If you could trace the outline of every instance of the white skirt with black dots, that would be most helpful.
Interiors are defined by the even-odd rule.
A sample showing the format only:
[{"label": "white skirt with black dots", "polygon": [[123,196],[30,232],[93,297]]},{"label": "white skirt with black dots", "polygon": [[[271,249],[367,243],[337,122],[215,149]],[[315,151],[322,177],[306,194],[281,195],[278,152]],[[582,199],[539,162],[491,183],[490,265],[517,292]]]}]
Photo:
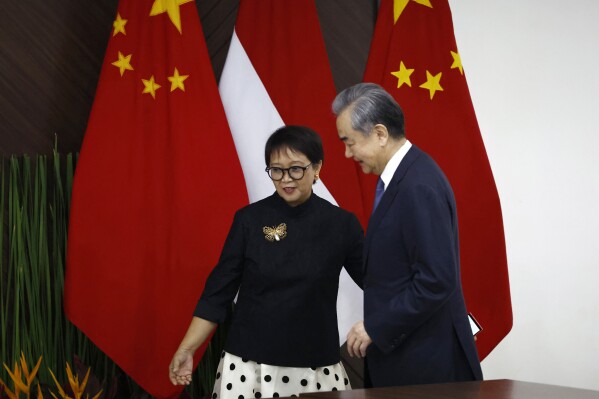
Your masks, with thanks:
[{"label": "white skirt with black dots", "polygon": [[227,352],[223,352],[217,371],[212,399],[239,399],[288,397],[297,396],[301,393],[324,391],[333,391],[351,389],[350,383],[343,365],[339,363],[329,366],[313,368],[285,367],[262,364],[249,360],[243,359]]}]

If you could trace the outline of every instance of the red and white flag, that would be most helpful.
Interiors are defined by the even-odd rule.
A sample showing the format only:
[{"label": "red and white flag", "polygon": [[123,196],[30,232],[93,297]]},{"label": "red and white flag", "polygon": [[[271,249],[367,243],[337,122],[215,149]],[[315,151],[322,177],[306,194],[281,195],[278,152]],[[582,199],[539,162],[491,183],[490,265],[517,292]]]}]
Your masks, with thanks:
[{"label": "red and white flag", "polygon": [[[241,0],[235,29],[219,87],[224,107],[242,166],[251,203],[274,193],[274,188],[264,169],[264,147],[269,134],[283,125],[305,125],[319,133],[323,141],[325,159],[320,181],[314,187],[315,193],[331,202],[355,213],[365,226],[367,219],[367,214],[364,209],[357,170],[352,161],[345,158],[335,127],[335,122],[330,106],[336,94],[315,5],[313,0],[282,1],[278,0]],[[340,282],[340,291],[338,299],[338,311],[340,334],[340,342],[344,342],[347,332],[353,323],[362,318],[362,292],[343,270]]]},{"label": "red and white flag", "polygon": [[[242,172],[220,100],[194,1],[184,0],[169,3],[156,0],[121,0],[107,49],[95,98],[75,176],[70,219],[65,296],[65,307],[68,318],[143,388],[155,397],[164,398],[179,394],[181,388],[173,386],[168,379],[168,365],[189,324],[207,275],[217,261],[235,210],[248,203]],[[203,353],[202,349],[196,353],[196,363]]]},{"label": "red and white flag", "polygon": [[404,111],[406,119],[406,131],[408,139],[428,153],[438,162],[450,181],[456,197],[459,223],[461,268],[463,287],[467,308],[482,325],[483,331],[477,336],[478,356],[482,359],[511,331],[512,315],[502,215],[499,198],[473,107],[459,53],[455,41],[450,8],[447,0],[382,0],[367,65],[364,81],[378,83],[394,96]]}]

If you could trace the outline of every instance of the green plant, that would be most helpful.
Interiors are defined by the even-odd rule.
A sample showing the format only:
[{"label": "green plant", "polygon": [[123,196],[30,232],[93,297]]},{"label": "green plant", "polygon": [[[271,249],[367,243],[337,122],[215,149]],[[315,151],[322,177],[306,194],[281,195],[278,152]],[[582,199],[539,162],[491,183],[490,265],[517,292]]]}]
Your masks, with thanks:
[{"label": "green plant", "polygon": [[[4,231],[0,243],[0,263],[1,287],[0,304],[2,311],[0,322],[0,347],[2,351],[2,360],[10,364],[17,361],[21,352],[28,359],[43,355],[46,363],[57,369],[56,365],[63,364],[77,354],[99,374],[106,375],[114,371],[115,366],[82,334],[64,317],[63,306],[64,268],[67,234],[69,201],[74,167],[73,155],[62,157],[55,150],[49,161],[47,156],[38,156],[32,159],[27,156],[10,158],[2,161],[0,196],[0,217]],[[39,377],[42,381],[50,381],[50,374],[43,368]],[[64,371],[58,374],[62,380],[66,377]]]}]

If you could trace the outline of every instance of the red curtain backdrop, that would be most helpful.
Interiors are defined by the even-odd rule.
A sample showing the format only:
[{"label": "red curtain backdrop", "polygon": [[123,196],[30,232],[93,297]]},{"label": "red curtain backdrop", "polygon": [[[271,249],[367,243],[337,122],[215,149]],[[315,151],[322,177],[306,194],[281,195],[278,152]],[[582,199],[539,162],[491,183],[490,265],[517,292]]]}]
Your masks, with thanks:
[{"label": "red curtain backdrop", "polygon": [[382,0],[380,8],[364,80],[380,84],[395,97],[405,113],[407,138],[428,153],[437,161],[451,182],[457,201],[459,224],[462,280],[467,307],[484,329],[478,336],[477,344],[480,358],[484,358],[511,331],[512,315],[503,225],[499,198],[471,100],[464,71],[455,40],[450,8],[447,0]]},{"label": "red curtain backdrop", "polygon": [[[156,398],[175,396],[181,389],[172,386],[168,379],[168,364],[188,326],[207,275],[217,260],[235,211],[248,202],[242,173],[218,93],[194,1],[184,0],[169,3],[151,0],[121,0],[106,54],[74,181],[68,247],[65,306],[69,319],[142,387]],[[204,352],[198,350],[196,362]]]}]

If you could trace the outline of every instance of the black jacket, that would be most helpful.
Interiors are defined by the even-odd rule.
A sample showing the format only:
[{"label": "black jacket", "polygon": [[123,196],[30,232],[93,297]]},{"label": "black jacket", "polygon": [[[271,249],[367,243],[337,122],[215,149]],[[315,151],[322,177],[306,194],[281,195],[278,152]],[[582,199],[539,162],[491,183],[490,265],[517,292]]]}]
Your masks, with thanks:
[{"label": "black jacket", "polygon": [[[271,196],[241,209],[236,214],[218,263],[207,280],[205,288],[193,315],[218,323],[223,322],[235,296],[239,292],[225,350],[240,357],[271,365],[294,367],[316,367],[334,364],[340,362],[336,304],[340,271],[343,266],[361,288],[363,271],[362,261],[363,231],[356,217],[313,194],[306,202],[296,207],[291,207],[276,193]],[[286,237],[269,241],[263,227],[275,228],[282,223],[286,223]]]}]

